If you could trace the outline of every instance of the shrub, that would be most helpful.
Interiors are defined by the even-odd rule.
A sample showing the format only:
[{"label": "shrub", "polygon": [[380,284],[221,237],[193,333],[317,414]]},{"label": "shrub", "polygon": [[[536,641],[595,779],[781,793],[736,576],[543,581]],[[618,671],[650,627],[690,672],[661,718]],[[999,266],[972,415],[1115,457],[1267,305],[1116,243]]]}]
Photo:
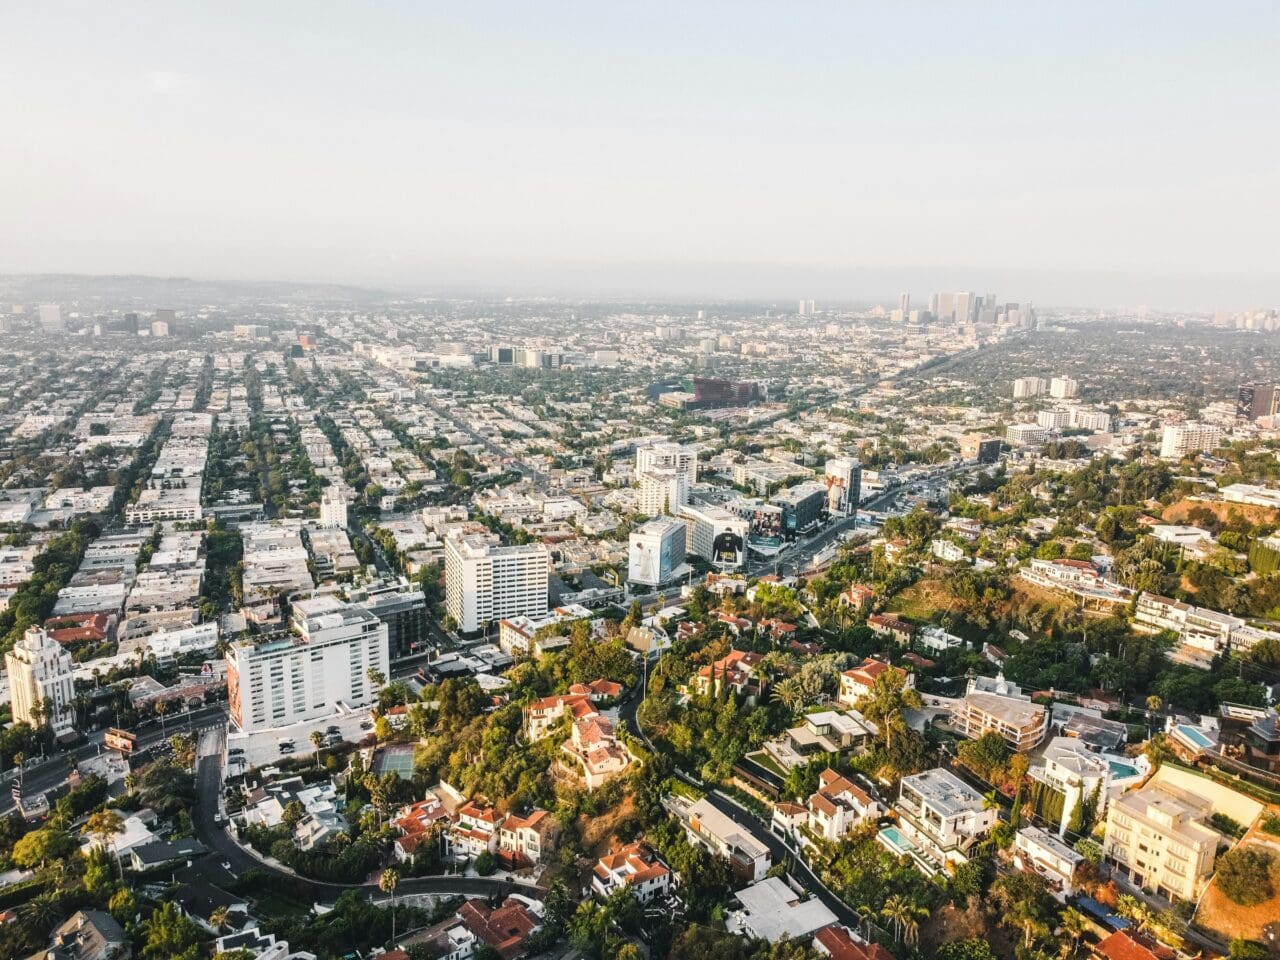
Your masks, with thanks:
[{"label": "shrub", "polygon": [[1234,903],[1244,906],[1253,906],[1269,900],[1274,892],[1271,875],[1273,856],[1257,847],[1238,847],[1218,858],[1217,881],[1224,894]]}]

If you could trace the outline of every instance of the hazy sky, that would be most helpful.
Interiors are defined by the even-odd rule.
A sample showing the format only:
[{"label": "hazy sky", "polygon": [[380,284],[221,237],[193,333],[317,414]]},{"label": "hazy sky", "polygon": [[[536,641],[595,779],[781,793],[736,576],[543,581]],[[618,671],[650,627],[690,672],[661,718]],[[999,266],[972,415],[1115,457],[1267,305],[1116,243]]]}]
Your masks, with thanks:
[{"label": "hazy sky", "polygon": [[1003,298],[1062,304],[1140,303],[1201,308],[1280,305],[1280,79],[1280,3],[853,2],[511,3],[40,3],[0,5],[0,271],[130,272],[220,278],[268,278],[661,295],[888,297],[906,284],[921,298],[933,287],[993,289]]}]

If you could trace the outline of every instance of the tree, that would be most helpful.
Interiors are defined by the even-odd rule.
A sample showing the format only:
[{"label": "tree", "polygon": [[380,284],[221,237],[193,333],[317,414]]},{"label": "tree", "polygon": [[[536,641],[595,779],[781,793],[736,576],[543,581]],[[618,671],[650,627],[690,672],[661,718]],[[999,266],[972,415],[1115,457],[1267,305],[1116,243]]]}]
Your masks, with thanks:
[{"label": "tree", "polygon": [[1244,906],[1252,906],[1265,902],[1275,893],[1271,875],[1274,858],[1262,848],[1251,846],[1238,846],[1218,859],[1216,880],[1223,893],[1234,903]]},{"label": "tree", "polygon": [[316,766],[319,767],[321,763],[321,754],[325,738],[324,734],[319,729],[311,732],[309,739],[313,746],[315,753],[315,758]]},{"label": "tree", "polygon": [[387,867],[380,873],[378,884],[381,891],[391,896],[391,903],[392,932],[391,941],[394,947],[396,918],[395,909],[395,895],[400,879],[399,873],[394,867]]},{"label": "tree", "polygon": [[475,862],[475,868],[478,874],[482,876],[489,876],[493,874],[496,868],[496,862],[493,854],[486,850],[478,855]]},{"label": "tree", "polygon": [[109,808],[105,808],[92,813],[84,825],[82,832],[93,837],[104,847],[109,847],[114,854],[121,879],[123,879],[123,870],[115,843],[115,836],[125,832],[125,825],[123,819],[118,812]]},{"label": "tree", "polygon": [[215,929],[215,933],[220,933],[226,926],[229,916],[229,911],[225,905],[216,906],[210,913],[209,920]]},{"label": "tree", "polygon": [[172,901],[164,901],[142,925],[143,941],[142,955],[145,960],[198,960],[201,956],[201,933],[198,927],[182,913],[179,907]]},{"label": "tree", "polygon": [[306,815],[306,810],[302,803],[296,799],[287,802],[281,813],[281,820],[291,834],[295,831],[297,826]]},{"label": "tree", "polygon": [[884,671],[876,678],[868,695],[858,702],[864,716],[877,725],[887,750],[892,750],[894,736],[908,729],[902,712],[908,708],[919,709],[922,703],[919,693],[913,688],[906,685],[908,678],[905,672],[896,668]]},{"label": "tree", "polygon": [[32,831],[21,838],[14,844],[11,856],[12,860],[20,867],[31,868],[68,855],[74,850],[76,845],[73,837],[62,830],[52,827],[47,827]]},{"label": "tree", "polygon": [[975,938],[952,941],[941,945],[933,955],[939,960],[996,960],[996,956],[987,940]]}]

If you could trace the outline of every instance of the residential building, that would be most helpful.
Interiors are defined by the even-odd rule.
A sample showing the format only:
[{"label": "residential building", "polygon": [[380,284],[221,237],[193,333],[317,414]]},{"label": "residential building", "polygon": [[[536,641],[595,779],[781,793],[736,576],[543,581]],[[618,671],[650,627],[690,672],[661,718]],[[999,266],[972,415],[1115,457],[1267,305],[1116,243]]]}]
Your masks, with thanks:
[{"label": "residential building", "polygon": [[388,629],[369,611],[326,597],[297,602],[293,608],[292,633],[279,633],[233,643],[227,652],[227,678],[230,715],[239,729],[246,732],[326,717],[342,709],[358,710],[374,703],[379,692],[369,678],[370,671],[389,677]]},{"label": "residential building", "polygon": [[864,747],[871,737],[871,731],[856,714],[829,710],[822,710],[806,715],[801,724],[786,731],[779,737],[765,743],[765,750],[778,765],[785,769],[801,765],[818,755],[847,755]]},{"label": "residential building", "polygon": [[1110,764],[1104,757],[1089,748],[1085,741],[1077,737],[1060,736],[1052,738],[1041,755],[1043,764],[1030,768],[1030,775],[1063,795],[1064,801],[1058,833],[1063,836],[1077,805],[1092,799],[1096,802],[1096,814],[1101,817],[1106,811],[1110,781]]},{"label": "residential building", "polygon": [[638,841],[616,848],[599,859],[593,867],[591,885],[593,893],[604,900],[620,889],[627,889],[638,902],[647,903],[666,897],[674,886],[674,875],[664,862],[643,843]]},{"label": "residential building", "polygon": [[348,524],[348,505],[341,489],[331,485],[323,491],[320,506],[320,525],[325,528],[346,530]]},{"label": "residential building", "polygon": [[1084,860],[1082,855],[1051,834],[1036,826],[1027,826],[1018,830],[1015,836],[1012,859],[1017,866],[1027,872],[1036,874],[1045,880],[1049,890],[1056,898],[1063,902],[1075,893],[1077,873]]},{"label": "residential building", "polygon": [[819,930],[837,921],[836,915],[817,897],[805,899],[788,885],[781,877],[767,877],[733,894],[741,909],[732,911],[726,919],[726,927],[730,932],[752,938],[777,943],[784,940],[807,939]]},{"label": "residential building", "polygon": [[493,546],[479,535],[449,537],[445,544],[446,566],[446,610],[463,632],[476,632],[491,622],[518,615],[538,617],[547,613],[550,555],[546,545]]},{"label": "residential building", "polygon": [[1050,396],[1055,399],[1072,399],[1076,397],[1078,393],[1078,382],[1070,377],[1065,376],[1053,377],[1050,383]]},{"label": "residential building", "polygon": [[948,862],[958,863],[967,860],[967,852],[997,823],[997,810],[987,808],[982,795],[945,768],[935,768],[902,779],[896,809],[899,815],[900,828],[929,861],[940,866]]},{"label": "residential building", "polygon": [[555,851],[560,833],[559,823],[547,810],[536,809],[525,816],[511,814],[503,821],[499,829],[498,855],[512,867],[529,866],[545,862]]},{"label": "residential building", "polygon": [[728,861],[731,873],[749,882],[754,882],[764,878],[771,865],[771,855],[768,848],[752,834],[749,826],[740,823],[715,808],[706,797],[693,801],[670,795],[663,804],[681,821],[690,841],[701,845],[715,855]]},{"label": "residential building", "polygon": [[639,476],[636,498],[636,508],[639,513],[648,516],[674,515],[681,507],[688,503],[689,497],[688,477],[685,472],[672,468],[655,468],[646,471]]},{"label": "residential building", "polygon": [[[855,667],[842,672],[840,679],[839,702],[848,707],[854,707],[860,699],[870,694],[876,680],[881,676],[895,669],[885,662],[869,657]],[[904,684],[909,687],[914,685],[914,677],[908,674]]]},{"label": "residential building", "polygon": [[671,517],[659,517],[649,521],[632,531],[629,537],[628,558],[628,581],[633,584],[656,587],[670,582],[681,573],[685,561],[687,526],[684,521]]},{"label": "residential building", "polygon": [[28,628],[5,656],[12,718],[15,722],[25,722],[38,729],[47,722],[57,738],[74,732],[74,714],[71,704],[75,695],[72,655],[42,628],[33,626]]},{"label": "residential building", "polygon": [[1005,680],[1002,675],[994,679],[976,676],[970,680],[966,694],[956,702],[952,712],[952,722],[968,737],[976,739],[989,732],[998,732],[1014,751],[1025,752],[1042,742],[1048,729],[1048,713],[1045,708],[1032,702],[1030,697],[1023,694],[1018,686]]},{"label": "residential building", "polygon": [[613,724],[601,714],[573,721],[571,729],[571,736],[562,746],[562,751],[572,757],[587,789],[594,790],[603,785],[610,778],[626,769],[632,761],[632,756],[623,743],[615,735]]},{"label": "residential building", "polygon": [[485,852],[495,853],[497,849],[499,827],[503,819],[493,806],[482,799],[476,798],[467,801],[457,808],[455,820],[448,834],[448,841],[452,853],[466,857],[475,857]]},{"label": "residential building", "polygon": [[[635,454],[635,480],[640,481],[644,474],[654,470],[675,470],[685,477],[684,487],[686,491],[697,482],[697,447],[690,445],[684,445],[669,441],[650,441],[638,445]],[[676,506],[673,501],[671,508],[673,512]]]},{"label": "residential building", "polygon": [[867,617],[867,625],[875,635],[892,638],[896,642],[902,645],[910,644],[914,634],[914,627],[911,623],[888,614],[873,614]]},{"label": "residential building", "polygon": [[598,716],[598,711],[591,702],[587,694],[570,693],[550,696],[532,702],[524,710],[524,724],[526,736],[530,742],[535,742],[547,736],[562,717],[570,716],[574,722]]},{"label": "residential building", "polygon": [[458,915],[475,939],[491,948],[504,960],[514,960],[525,953],[525,940],[541,926],[539,919],[525,904],[514,898],[508,897],[499,907],[493,907],[483,899],[469,900],[459,909]]},{"label": "residential building", "polygon": [[811,945],[818,954],[836,960],[893,960],[893,954],[878,943],[865,941],[846,927],[833,923],[817,931],[814,936]]},{"label": "residential building", "polygon": [[828,768],[819,775],[818,790],[807,799],[808,816],[806,825],[811,833],[833,843],[842,839],[857,825],[880,816],[884,812],[880,806],[867,792],[847,778]]},{"label": "residential building", "polygon": [[695,692],[703,696],[718,694],[726,681],[738,694],[750,697],[757,696],[762,692],[763,680],[755,675],[755,670],[764,658],[762,654],[747,651],[731,650],[726,656],[710,665],[701,668],[691,681]]},{"label": "residential building", "polygon": [[1276,509],[1280,509],[1280,489],[1266,487],[1259,485],[1235,483],[1221,488],[1223,499],[1228,502]]},{"label": "residential building", "polygon": [[392,661],[424,653],[430,645],[427,604],[425,593],[412,585],[405,577],[385,579],[364,584],[348,592],[349,601],[370,613],[387,626],[389,655]]},{"label": "residential building", "polygon": [[1013,380],[1013,399],[1028,399],[1042,394],[1047,388],[1046,380],[1039,377],[1024,377]]},{"label": "residential building", "polygon": [[132,948],[130,940],[118,922],[108,912],[97,910],[79,910],[55,929],[50,938],[50,949],[33,955],[40,960],[123,960],[131,955]]},{"label": "residential building", "polygon": [[1037,424],[1023,423],[1015,423],[1009,425],[1006,429],[1005,439],[1015,445],[1037,445],[1042,444],[1048,439],[1048,434],[1045,428]]},{"label": "residential building", "polygon": [[1211,801],[1187,793],[1167,783],[1152,781],[1145,786],[1120,796],[1112,802],[1107,814],[1104,847],[1104,856],[1136,885],[1170,899],[1197,900],[1212,875],[1218,845],[1223,837],[1204,823],[1213,813]]},{"label": "residential building", "polygon": [[830,513],[844,515],[855,512],[861,498],[861,465],[857,460],[843,457],[828,460],[824,467],[824,483],[827,488],[828,496],[827,508]]},{"label": "residential building", "polygon": [[1212,424],[1192,422],[1167,425],[1163,428],[1160,455],[1162,459],[1179,460],[1187,456],[1216,448],[1220,444],[1222,437],[1222,428]]},{"label": "residential building", "polygon": [[563,634],[569,632],[565,627],[560,630],[549,629],[581,620],[591,621],[592,612],[578,603],[556,608],[542,617],[514,616],[503,619],[499,625],[499,647],[511,657],[532,656],[536,657],[569,646],[569,638]]}]

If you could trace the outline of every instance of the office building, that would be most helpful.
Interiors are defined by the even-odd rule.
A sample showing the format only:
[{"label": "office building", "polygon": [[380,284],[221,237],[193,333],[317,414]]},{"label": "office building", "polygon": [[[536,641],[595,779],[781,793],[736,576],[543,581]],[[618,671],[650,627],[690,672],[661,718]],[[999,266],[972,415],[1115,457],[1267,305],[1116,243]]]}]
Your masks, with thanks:
[{"label": "office building", "polygon": [[803,482],[780,492],[770,499],[773,505],[781,508],[781,531],[784,537],[793,538],[806,532],[817,526],[826,508],[828,492],[825,484],[816,482]]},{"label": "office building", "polygon": [[62,332],[64,327],[60,306],[56,304],[41,304],[38,308],[40,326],[43,332],[49,333]]},{"label": "office building", "polygon": [[548,611],[548,585],[550,570],[550,553],[544,544],[494,546],[478,535],[450,537],[445,543],[446,609],[463,632],[474,632],[492,622],[519,615],[539,617]]},{"label": "office building", "polygon": [[966,434],[961,441],[960,448],[962,457],[967,460],[973,460],[981,464],[993,464],[999,461],[1002,444],[1000,439],[986,436],[981,434]]},{"label": "office building", "polygon": [[1047,430],[1038,424],[1016,423],[1007,426],[1005,439],[1014,445],[1036,445],[1043,444],[1047,439]]},{"label": "office building", "polygon": [[715,505],[695,506],[685,504],[675,514],[688,525],[686,544],[687,552],[703,559],[722,570],[730,570],[741,566],[745,560],[746,543],[751,527],[747,520],[724,508]]},{"label": "office building", "polygon": [[974,294],[968,291],[962,291],[955,294],[954,306],[955,320],[959,323],[967,323],[972,321],[975,317],[976,303]]},{"label": "office building", "polygon": [[57,737],[73,732],[74,714],[71,704],[74,694],[72,659],[69,652],[40,627],[33,626],[28,628],[5,657],[12,717],[15,722],[26,722],[36,729],[47,723]]},{"label": "office building", "polygon": [[1071,399],[1076,397],[1078,393],[1078,382],[1070,377],[1055,377],[1051,379],[1050,388],[1050,396],[1055,399]]},{"label": "office building", "polygon": [[320,719],[342,710],[357,710],[375,703],[378,691],[368,676],[372,670],[389,677],[388,627],[370,612],[330,596],[295,601],[292,610],[291,631],[233,643],[227,653],[227,675],[230,716],[240,731],[249,732]]},{"label": "office building", "polygon": [[857,460],[842,457],[828,460],[824,468],[824,480],[828,493],[828,510],[833,514],[849,514],[855,512],[860,501],[861,483],[861,465]]},{"label": "office building", "polygon": [[904,318],[910,315],[910,294],[906,292],[900,293],[898,308],[901,312]]},{"label": "office building", "polygon": [[686,523],[674,518],[658,518],[647,522],[633,531],[629,538],[628,561],[628,579],[630,583],[655,587],[669,582],[681,573],[686,554]]},{"label": "office building", "polygon": [[1276,416],[1280,411],[1280,385],[1256,383],[1243,385],[1239,388],[1237,396],[1237,416],[1250,420],[1257,420],[1263,417]]},{"label": "office building", "polygon": [[1013,380],[1013,399],[1025,399],[1041,395],[1046,389],[1046,383],[1043,378],[1035,377],[1024,377]]},{"label": "office building", "polygon": [[1212,875],[1218,845],[1224,838],[1205,823],[1213,813],[1212,802],[1183,791],[1166,782],[1153,781],[1146,786],[1121,796],[1112,802],[1107,813],[1104,846],[1104,857],[1134,884],[1166,898],[1193,901],[1200,896]]},{"label": "office building", "polygon": [[1162,459],[1181,459],[1187,456],[1216,448],[1221,443],[1222,431],[1218,426],[1205,423],[1190,422],[1186,423],[1166,425],[1163,429],[1160,455]]},{"label": "office building", "polygon": [[427,604],[425,593],[412,585],[403,577],[370,582],[350,591],[348,597],[351,603],[372,614],[387,627],[389,655],[392,661],[424,653],[430,645]]}]

